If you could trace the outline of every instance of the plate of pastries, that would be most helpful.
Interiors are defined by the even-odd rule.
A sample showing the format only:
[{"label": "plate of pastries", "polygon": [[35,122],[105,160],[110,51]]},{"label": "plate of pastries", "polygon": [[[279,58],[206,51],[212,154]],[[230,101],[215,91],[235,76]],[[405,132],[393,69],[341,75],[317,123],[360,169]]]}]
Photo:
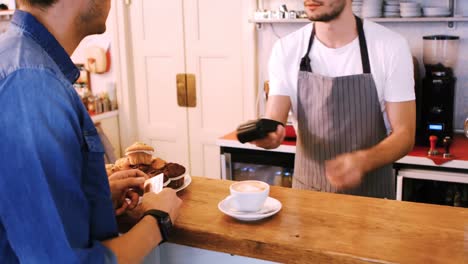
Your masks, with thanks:
[{"label": "plate of pastries", "polygon": [[106,171],[108,176],[109,176],[116,172],[124,170],[137,169],[141,170],[151,178],[162,173],[164,176],[164,187],[168,187],[179,191],[187,187],[191,181],[191,177],[186,172],[186,168],[178,163],[168,162],[158,157],[154,157],[154,148],[142,142],[136,142],[125,150],[125,157],[116,160],[115,164],[106,164]]}]

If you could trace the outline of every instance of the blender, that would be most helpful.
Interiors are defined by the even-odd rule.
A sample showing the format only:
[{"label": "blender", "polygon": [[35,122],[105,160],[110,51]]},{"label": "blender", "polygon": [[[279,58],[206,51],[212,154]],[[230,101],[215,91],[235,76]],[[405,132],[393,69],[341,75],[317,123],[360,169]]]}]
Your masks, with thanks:
[{"label": "blender", "polygon": [[459,40],[459,36],[437,35],[423,37],[423,60],[425,67],[426,74],[423,80],[423,84],[416,93],[418,116],[417,136],[416,141],[418,145],[429,146],[429,136],[437,136],[439,140],[436,145],[441,146],[443,138],[453,136],[454,97],[456,79],[454,75],[454,68],[456,64],[458,54]]}]

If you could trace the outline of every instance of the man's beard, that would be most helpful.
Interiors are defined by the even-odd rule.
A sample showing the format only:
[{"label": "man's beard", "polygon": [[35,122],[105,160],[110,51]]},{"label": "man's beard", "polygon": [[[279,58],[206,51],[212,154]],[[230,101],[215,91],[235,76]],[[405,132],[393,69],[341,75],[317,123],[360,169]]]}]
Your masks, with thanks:
[{"label": "man's beard", "polygon": [[310,21],[325,22],[329,22],[335,19],[340,16],[344,9],[346,4],[346,1],[343,1],[343,2],[335,6],[332,10],[327,13],[314,15],[308,17]]},{"label": "man's beard", "polygon": [[85,35],[100,34],[104,33],[106,29],[106,25],[100,21],[104,11],[102,5],[96,0],[90,2],[87,12],[83,14],[77,19],[77,23],[80,25],[83,30]]}]

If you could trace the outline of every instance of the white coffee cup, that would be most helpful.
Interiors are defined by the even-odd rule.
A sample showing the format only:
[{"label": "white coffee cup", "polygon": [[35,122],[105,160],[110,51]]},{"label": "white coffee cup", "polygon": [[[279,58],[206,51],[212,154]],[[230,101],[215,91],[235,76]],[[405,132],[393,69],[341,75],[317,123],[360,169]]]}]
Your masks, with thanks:
[{"label": "white coffee cup", "polygon": [[269,194],[270,187],[267,183],[260,181],[250,180],[233,183],[230,187],[230,205],[232,209],[236,211],[249,212],[255,212],[261,210]]}]

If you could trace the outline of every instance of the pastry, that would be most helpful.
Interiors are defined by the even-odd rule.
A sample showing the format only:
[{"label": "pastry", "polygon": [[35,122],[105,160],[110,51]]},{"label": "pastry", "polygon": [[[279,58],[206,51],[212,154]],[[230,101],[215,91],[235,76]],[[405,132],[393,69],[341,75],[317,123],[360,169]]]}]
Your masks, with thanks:
[{"label": "pastry", "polygon": [[151,165],[139,164],[135,165],[131,165],[129,166],[133,169],[137,169],[147,174],[149,173],[151,169]]},{"label": "pastry", "polygon": [[186,170],[182,165],[175,163],[167,163],[163,170],[165,181],[166,183],[166,178],[170,181],[168,185],[168,187],[175,189],[180,188],[184,183],[184,174]]},{"label": "pastry", "polygon": [[[166,164],[167,164],[166,161],[163,160],[159,158],[153,158],[152,161],[151,166],[148,172],[146,173],[151,177],[153,177],[160,174],[161,173],[163,173],[163,170]],[[167,177],[164,177],[164,181],[167,181]]]},{"label": "pastry", "polygon": [[167,162],[162,159],[158,158],[153,158],[151,163],[151,167],[154,169],[163,169],[167,163]]},{"label": "pastry", "polygon": [[151,164],[153,152],[154,152],[154,148],[141,142],[136,142],[125,150],[125,154],[129,159],[131,165],[136,165],[140,164],[149,165]]},{"label": "pastry", "polygon": [[108,177],[114,173],[114,164],[106,164],[105,166],[107,175]]},{"label": "pastry", "polygon": [[115,163],[114,168],[114,172],[119,171],[125,170],[129,170],[132,169],[130,165],[129,159],[126,157],[125,157],[118,159]]}]

